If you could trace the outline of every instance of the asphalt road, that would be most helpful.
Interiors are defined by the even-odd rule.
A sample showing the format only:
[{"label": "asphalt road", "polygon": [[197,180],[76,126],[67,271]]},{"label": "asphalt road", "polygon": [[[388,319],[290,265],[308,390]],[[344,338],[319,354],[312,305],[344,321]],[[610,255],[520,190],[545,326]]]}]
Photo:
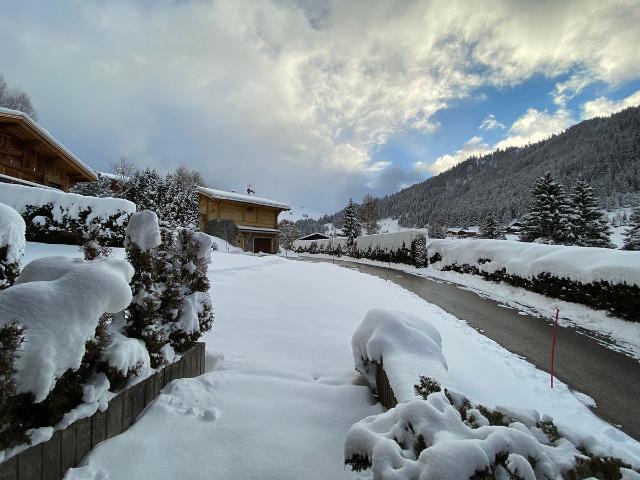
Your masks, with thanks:
[{"label": "asphalt road", "polygon": [[[549,372],[550,342],[553,326],[551,321],[519,313],[515,310],[502,306],[497,302],[450,283],[439,282],[397,270],[345,261],[335,261],[339,265],[390,280],[433,304],[437,305],[458,318],[463,319],[508,350],[523,357],[540,369]],[[624,355],[611,350],[584,334],[571,328],[559,327],[556,346],[555,367],[555,376],[575,390],[587,394],[596,401],[597,408],[593,410],[597,415],[620,428],[635,439],[640,440],[640,417],[637,410],[640,403],[640,363]],[[331,261],[306,258],[307,261]]]}]

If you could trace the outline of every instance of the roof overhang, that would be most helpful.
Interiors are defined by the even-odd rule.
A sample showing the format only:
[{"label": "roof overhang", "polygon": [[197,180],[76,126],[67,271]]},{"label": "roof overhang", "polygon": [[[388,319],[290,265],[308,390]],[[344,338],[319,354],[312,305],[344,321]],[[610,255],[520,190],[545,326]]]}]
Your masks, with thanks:
[{"label": "roof overhang", "polygon": [[199,186],[198,189],[199,193],[209,198],[222,201],[227,201],[252,206],[261,206],[280,211],[287,211],[291,209],[290,205],[264,198],[241,194],[234,192],[230,192],[203,187]]},{"label": "roof overhang", "polygon": [[237,224],[236,226],[240,232],[259,233],[263,233],[278,234],[280,230],[276,229],[250,226]]},{"label": "roof overhang", "polygon": [[74,169],[83,174],[90,180],[96,181],[98,178],[95,172],[80,160],[63,145],[52,136],[48,131],[43,128],[26,114],[22,112],[15,110],[0,108],[0,120],[4,121],[8,120],[12,123],[16,123],[31,136],[36,140],[43,143],[53,151],[60,157],[64,158]]}]

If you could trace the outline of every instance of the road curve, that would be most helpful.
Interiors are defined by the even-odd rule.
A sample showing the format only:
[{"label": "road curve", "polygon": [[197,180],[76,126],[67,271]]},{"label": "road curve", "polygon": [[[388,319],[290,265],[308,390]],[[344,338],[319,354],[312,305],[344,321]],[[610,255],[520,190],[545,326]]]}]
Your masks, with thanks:
[{"label": "road curve", "polygon": [[[508,350],[525,358],[539,369],[549,372],[550,341],[553,327],[551,321],[528,315],[524,315],[512,309],[451,283],[440,282],[401,271],[359,263],[336,260],[336,264],[390,280],[460,319],[464,320]],[[574,389],[589,395],[596,401],[597,407],[594,412],[603,419],[617,426],[636,440],[640,440],[640,417],[637,413],[637,407],[640,400],[640,363],[620,353],[610,350],[593,339],[572,328],[559,327],[555,360],[555,376]],[[308,258],[300,258],[306,261],[332,261]]]}]

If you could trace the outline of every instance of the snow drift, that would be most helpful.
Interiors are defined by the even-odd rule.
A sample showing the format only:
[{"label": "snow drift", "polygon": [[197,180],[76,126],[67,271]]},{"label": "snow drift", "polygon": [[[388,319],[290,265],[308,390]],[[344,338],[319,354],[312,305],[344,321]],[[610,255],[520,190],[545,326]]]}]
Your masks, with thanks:
[{"label": "snow drift", "polygon": [[12,263],[19,262],[23,256],[26,243],[25,238],[25,223],[20,214],[13,208],[3,203],[0,203],[0,248],[6,247],[5,258],[1,259],[7,263]]},{"label": "snow drift", "polygon": [[[132,296],[129,284],[134,271],[129,263],[121,260],[105,259],[90,261],[57,257],[38,260],[26,266],[18,283],[10,288],[0,292],[0,323],[18,320],[25,328],[25,341],[16,363],[18,393],[32,392],[36,402],[41,402],[55,386],[56,380],[69,369],[78,370],[85,351],[85,342],[93,336],[101,316],[105,313],[115,313],[123,310],[131,302]],[[59,269],[50,269],[51,264],[59,262]]]}]

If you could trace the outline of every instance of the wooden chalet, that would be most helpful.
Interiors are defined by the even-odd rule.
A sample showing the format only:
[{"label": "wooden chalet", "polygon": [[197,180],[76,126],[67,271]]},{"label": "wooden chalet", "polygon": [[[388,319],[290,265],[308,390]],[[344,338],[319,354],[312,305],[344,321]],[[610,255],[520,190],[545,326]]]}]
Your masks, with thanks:
[{"label": "wooden chalet", "polygon": [[8,109],[0,108],[0,182],[50,187],[66,191],[78,182],[88,182],[97,180],[97,176],[94,171],[83,163],[73,154],[28,116],[22,112]]},{"label": "wooden chalet", "polygon": [[241,248],[245,251],[253,252],[274,253],[278,252],[278,217],[281,212],[291,210],[288,205],[264,198],[202,187],[199,187],[199,229],[211,235],[220,237]]},{"label": "wooden chalet", "polygon": [[329,239],[331,238],[327,235],[323,233],[317,232],[315,232],[308,235],[298,238],[298,240],[318,240]]}]

